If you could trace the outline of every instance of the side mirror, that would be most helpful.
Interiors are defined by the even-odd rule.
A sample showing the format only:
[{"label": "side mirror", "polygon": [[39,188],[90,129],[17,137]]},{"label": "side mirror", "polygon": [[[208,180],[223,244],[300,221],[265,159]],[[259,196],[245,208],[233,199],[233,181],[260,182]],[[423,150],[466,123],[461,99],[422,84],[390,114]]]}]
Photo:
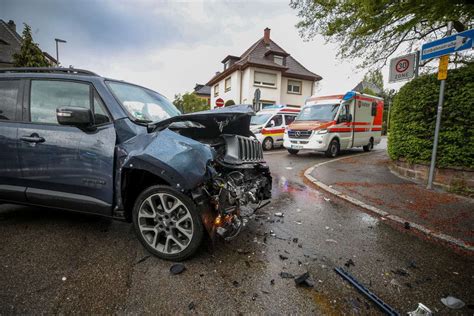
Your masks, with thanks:
[{"label": "side mirror", "polygon": [[56,110],[57,118],[59,124],[62,125],[74,126],[78,127],[83,128],[91,127],[93,125],[93,121],[92,110],[80,107],[61,107]]}]

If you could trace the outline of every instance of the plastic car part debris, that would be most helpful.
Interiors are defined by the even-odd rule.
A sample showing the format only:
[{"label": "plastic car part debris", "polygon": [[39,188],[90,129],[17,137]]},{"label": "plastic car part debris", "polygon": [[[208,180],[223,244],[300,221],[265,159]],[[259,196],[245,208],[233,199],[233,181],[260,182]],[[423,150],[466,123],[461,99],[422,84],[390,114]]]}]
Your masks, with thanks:
[{"label": "plastic car part debris", "polygon": [[170,269],[170,272],[174,275],[180,274],[186,270],[185,266],[183,264],[177,263],[178,264],[173,264]]},{"label": "plastic car part debris", "polygon": [[392,307],[385,303],[377,296],[360,283],[351,275],[342,268],[334,268],[335,272],[337,273],[352,285],[360,292],[368,298],[378,306],[382,311],[388,315],[399,315],[399,313],[392,308]]},{"label": "plastic car part debris", "polygon": [[351,266],[355,266],[355,264],[353,260],[351,259],[349,259],[344,265],[349,268]]},{"label": "plastic car part debris", "polygon": [[428,307],[421,303],[418,303],[418,306],[416,310],[409,312],[408,313],[409,316],[432,316],[433,314],[433,313]]},{"label": "plastic car part debris", "polygon": [[447,296],[446,298],[441,298],[441,302],[446,306],[449,308],[454,309],[459,309],[464,307],[465,305],[465,303],[459,299],[455,297],[451,296]]},{"label": "plastic car part debris", "polygon": [[308,272],[306,272],[301,275],[295,278],[295,282],[297,286],[308,287],[314,287],[314,282],[311,280],[310,275]]},{"label": "plastic car part debris", "polygon": [[286,272],[280,272],[280,277],[283,278],[287,278],[291,279],[294,278],[294,275]]},{"label": "plastic car part debris", "polygon": [[274,214],[275,216],[280,217],[284,217],[284,214],[282,212],[278,212]]}]

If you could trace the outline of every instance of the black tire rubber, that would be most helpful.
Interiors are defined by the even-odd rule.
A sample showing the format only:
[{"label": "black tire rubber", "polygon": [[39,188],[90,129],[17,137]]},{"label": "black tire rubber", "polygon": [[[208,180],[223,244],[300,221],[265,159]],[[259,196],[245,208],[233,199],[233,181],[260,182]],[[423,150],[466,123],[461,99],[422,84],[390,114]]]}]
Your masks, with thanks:
[{"label": "black tire rubber", "polygon": [[[326,157],[333,158],[337,157],[339,155],[340,149],[339,141],[337,139],[333,139],[330,143],[325,153]],[[334,151],[333,146],[336,146]]]},{"label": "black tire rubber", "polygon": [[[135,232],[142,245],[152,254],[162,259],[173,261],[182,261],[194,255],[203,240],[203,236],[204,228],[201,217],[197,210],[194,202],[189,197],[178,191],[168,186],[160,185],[155,185],[144,190],[138,197],[135,202],[132,212],[133,223]],[[150,246],[145,240],[140,231],[138,224],[138,212],[141,205],[147,197],[157,193],[165,193],[172,194],[179,198],[183,204],[187,207],[191,215],[193,223],[193,236],[188,247],[187,247],[181,252],[177,254],[164,254],[157,251]]]},{"label": "black tire rubber", "polygon": [[[270,150],[274,148],[274,146],[273,139],[271,137],[267,137],[263,140],[262,145],[262,149],[268,151],[266,150]],[[272,146],[271,147],[270,149],[265,148],[265,146],[264,145],[267,140],[269,140],[270,141]]]},{"label": "black tire rubber", "polygon": [[370,152],[373,148],[374,147],[373,143],[373,139],[371,138],[369,142],[369,144],[368,144],[364,146],[363,145],[363,150],[366,152]]},{"label": "black tire rubber", "polygon": [[300,150],[292,149],[288,149],[286,150],[290,153],[289,154],[293,155],[297,155],[299,151]]}]

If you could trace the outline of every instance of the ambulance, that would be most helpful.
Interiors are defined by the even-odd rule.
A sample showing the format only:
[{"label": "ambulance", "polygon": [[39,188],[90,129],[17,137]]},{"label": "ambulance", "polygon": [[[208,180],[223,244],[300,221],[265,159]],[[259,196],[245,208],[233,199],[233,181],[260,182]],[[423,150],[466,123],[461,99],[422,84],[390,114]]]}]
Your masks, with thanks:
[{"label": "ambulance", "polygon": [[257,115],[251,117],[250,129],[255,135],[258,141],[261,143],[264,150],[269,150],[276,147],[281,147],[283,144],[283,137],[285,129],[296,117],[300,113],[300,108],[288,107],[281,105],[268,106],[255,114]]},{"label": "ambulance", "polygon": [[382,121],[384,102],[382,98],[353,91],[351,91],[343,95],[319,96],[313,96],[307,99],[299,114],[293,122],[285,129],[283,145],[290,154],[296,154],[301,150],[308,150],[324,152],[329,157],[336,157],[341,150],[360,147],[365,151],[370,151],[381,141]]}]

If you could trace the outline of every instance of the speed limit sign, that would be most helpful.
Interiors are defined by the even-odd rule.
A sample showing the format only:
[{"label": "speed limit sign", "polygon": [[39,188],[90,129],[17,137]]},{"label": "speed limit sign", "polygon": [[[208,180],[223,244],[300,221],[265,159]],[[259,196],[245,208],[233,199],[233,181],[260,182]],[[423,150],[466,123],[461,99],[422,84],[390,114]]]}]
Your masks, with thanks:
[{"label": "speed limit sign", "polygon": [[415,67],[416,53],[412,53],[407,55],[399,57],[392,59],[390,63],[390,67],[389,82],[394,82],[406,80],[413,78],[415,73]]}]

